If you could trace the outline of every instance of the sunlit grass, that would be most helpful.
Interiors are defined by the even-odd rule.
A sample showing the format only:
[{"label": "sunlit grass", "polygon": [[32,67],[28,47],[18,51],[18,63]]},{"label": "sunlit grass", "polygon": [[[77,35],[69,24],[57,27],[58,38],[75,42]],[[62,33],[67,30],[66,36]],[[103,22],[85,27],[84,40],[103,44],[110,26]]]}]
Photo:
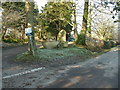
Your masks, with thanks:
[{"label": "sunlit grass", "polygon": [[76,47],[71,47],[67,48],[62,48],[56,49],[58,48],[54,49],[39,49],[41,48],[37,49],[35,56],[30,55],[28,52],[22,53],[24,54],[19,55],[16,57],[16,61],[35,61],[33,60],[41,61],[45,60],[46,61],[50,61],[56,59],[61,59],[67,57],[78,56],[83,58],[87,58],[93,56],[94,54],[94,53],[84,48]]},{"label": "sunlit grass", "polygon": [[99,55],[100,55],[109,51],[112,49],[117,49],[117,47],[116,47],[109,49],[104,49],[100,52],[93,52],[89,50],[87,50],[84,46],[80,45],[74,45],[76,44],[72,45],[67,48],[59,48],[49,49],[45,49],[42,47],[38,47],[38,48],[35,53],[36,53],[35,56],[30,55],[28,52],[28,51],[22,54],[17,56],[15,60],[18,61],[26,61],[24,62],[29,61],[51,61],[57,59],[62,59],[68,57],[79,57],[83,59],[86,59],[98,56]]}]

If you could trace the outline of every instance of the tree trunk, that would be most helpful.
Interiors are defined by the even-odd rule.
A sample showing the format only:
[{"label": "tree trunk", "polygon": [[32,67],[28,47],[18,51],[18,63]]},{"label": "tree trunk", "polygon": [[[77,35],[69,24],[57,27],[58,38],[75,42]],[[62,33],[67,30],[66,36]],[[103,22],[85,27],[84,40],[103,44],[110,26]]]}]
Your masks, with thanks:
[{"label": "tree trunk", "polygon": [[88,8],[90,8],[88,16],[89,20],[88,21],[88,26],[89,24],[88,29],[88,37],[90,42],[91,38],[91,15],[92,9],[91,0],[90,2],[90,7]]},{"label": "tree trunk", "polygon": [[85,45],[86,35],[87,29],[87,25],[88,15],[88,11],[89,1],[87,3],[86,0],[84,2],[84,12],[83,16],[82,27],[79,39],[81,41],[79,41],[81,45]]},{"label": "tree trunk", "polygon": [[32,29],[32,37],[31,35],[28,39],[30,40],[31,38],[31,43],[29,40],[30,52],[33,56],[34,54],[34,52],[36,48],[34,36],[34,24],[33,19],[34,21],[34,15],[33,11],[34,7],[33,8],[34,4],[33,2],[29,2],[26,0],[26,10],[27,18],[26,16],[27,20],[26,18],[27,22],[27,27],[33,28]]},{"label": "tree trunk", "polygon": [[74,5],[74,14],[73,12],[74,16],[74,33],[75,43],[78,39],[78,36],[77,29],[76,16],[76,2]]},{"label": "tree trunk", "polygon": [[25,37],[25,25],[23,25],[21,26],[22,32],[22,38],[24,41]]},{"label": "tree trunk", "polygon": [[7,32],[7,28],[2,29],[5,31],[2,31],[2,40],[6,39],[5,38],[6,32]]}]

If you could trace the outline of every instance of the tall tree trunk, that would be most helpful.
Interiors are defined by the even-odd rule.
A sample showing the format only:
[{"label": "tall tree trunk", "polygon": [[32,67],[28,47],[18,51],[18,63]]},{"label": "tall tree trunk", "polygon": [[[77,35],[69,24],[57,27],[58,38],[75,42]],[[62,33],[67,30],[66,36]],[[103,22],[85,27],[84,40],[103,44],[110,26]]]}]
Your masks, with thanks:
[{"label": "tall tree trunk", "polygon": [[7,32],[7,28],[4,28],[2,31],[2,40],[6,39],[5,38],[6,32]]},{"label": "tall tree trunk", "polygon": [[83,16],[82,27],[79,39],[81,41],[79,41],[81,45],[85,45],[86,37],[87,27],[88,13],[89,0],[85,1],[87,0],[84,0],[84,12]]},{"label": "tall tree trunk", "polygon": [[[32,29],[32,36],[29,37],[30,53],[32,53],[30,54],[34,55],[34,52],[36,48],[34,36],[34,24],[33,19],[34,21],[34,15],[33,11],[34,7],[33,8],[34,4],[33,2],[30,2],[26,0],[26,5],[25,3],[26,7],[26,11],[27,17],[26,16],[27,20],[26,18],[27,22],[27,27],[31,27]],[[31,39],[31,40],[30,41],[30,39]],[[31,43],[30,44],[30,42],[31,42]]]},{"label": "tall tree trunk", "polygon": [[[118,22],[118,41],[120,44],[120,22]],[[120,20],[120,10],[118,13],[118,20]]]},{"label": "tall tree trunk", "polygon": [[21,39],[24,40],[25,38],[25,25],[23,23],[21,26],[21,31],[22,29],[21,33],[22,35],[21,34]]},{"label": "tall tree trunk", "polygon": [[89,5],[90,10],[89,8],[88,20],[88,36],[90,42],[91,39],[91,16],[92,8],[92,4],[90,0],[90,7]]},{"label": "tall tree trunk", "polygon": [[75,43],[78,39],[78,35],[77,28],[76,15],[76,3],[74,3],[74,14],[73,12],[74,18],[74,33]]}]

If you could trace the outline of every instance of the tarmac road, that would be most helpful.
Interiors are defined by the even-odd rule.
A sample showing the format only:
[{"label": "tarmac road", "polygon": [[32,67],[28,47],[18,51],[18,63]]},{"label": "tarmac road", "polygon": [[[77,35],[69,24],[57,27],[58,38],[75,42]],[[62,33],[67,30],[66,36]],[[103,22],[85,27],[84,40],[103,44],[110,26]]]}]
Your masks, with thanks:
[{"label": "tarmac road", "polygon": [[109,52],[93,60],[94,62],[87,63],[87,64],[83,66],[79,66],[68,71],[66,74],[59,78],[54,82],[48,86],[46,87],[50,88],[54,88],[52,87],[57,88],[118,88],[118,60],[117,51],[112,51],[110,52]]},{"label": "tarmac road", "polygon": [[97,57],[95,58],[93,58],[87,61],[78,63],[79,64],[68,65],[56,68],[57,67],[46,68],[39,70],[40,71],[30,73],[23,75],[16,76],[4,79],[3,80],[3,88],[118,88],[118,50],[116,49],[114,50],[113,50]]}]

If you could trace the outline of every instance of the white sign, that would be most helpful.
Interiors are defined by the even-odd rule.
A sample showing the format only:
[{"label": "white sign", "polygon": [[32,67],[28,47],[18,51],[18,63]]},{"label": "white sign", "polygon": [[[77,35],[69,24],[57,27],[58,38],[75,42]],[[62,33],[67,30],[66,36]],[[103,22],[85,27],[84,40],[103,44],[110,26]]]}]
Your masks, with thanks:
[{"label": "white sign", "polygon": [[32,28],[25,28],[25,34],[29,34],[32,33]]}]

